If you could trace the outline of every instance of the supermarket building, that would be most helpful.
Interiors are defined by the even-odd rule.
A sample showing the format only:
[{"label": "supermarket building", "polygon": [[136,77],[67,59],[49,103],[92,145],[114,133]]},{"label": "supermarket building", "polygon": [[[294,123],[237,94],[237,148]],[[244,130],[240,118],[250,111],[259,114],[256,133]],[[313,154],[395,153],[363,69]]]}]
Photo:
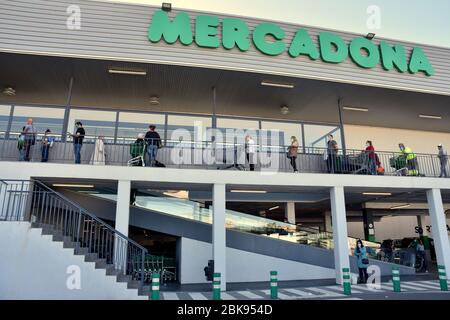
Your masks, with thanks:
[{"label": "supermarket building", "polygon": [[[184,287],[208,285],[203,269],[213,259],[215,272],[221,272],[222,288],[238,283],[267,281],[271,270],[277,270],[282,281],[341,279],[343,267],[357,274],[356,261],[352,253],[358,237],[374,250],[370,260],[382,275],[389,275],[395,262],[403,274],[414,274],[416,269],[400,256],[383,261],[382,240],[418,237],[434,245],[429,256],[431,264],[450,267],[450,248],[448,234],[450,199],[450,179],[442,177],[442,160],[438,156],[437,144],[450,148],[450,50],[445,48],[272,21],[194,11],[96,1],[64,1],[0,0],[0,198],[0,242],[13,244],[1,247],[2,260],[0,274],[1,298],[138,298],[148,290],[148,278],[157,261],[165,262],[163,281]],[[166,167],[129,166],[131,144],[140,133],[146,133],[150,124],[155,125],[163,143],[156,159]],[[36,143],[30,147],[30,161],[19,161],[18,138],[28,119],[32,117],[37,134]],[[399,142],[415,151],[418,175],[390,165],[399,154]],[[373,142],[385,174],[370,175],[363,149],[368,139]],[[72,134],[81,121],[86,132],[81,154],[81,164],[74,164]],[[82,290],[67,290],[67,269],[71,264],[80,266]],[[42,163],[41,140],[47,128],[55,139],[47,163]],[[255,171],[249,171],[244,138],[250,134],[255,142]],[[331,173],[327,155],[327,137],[331,134],[339,147]],[[298,141],[295,174],[286,153],[293,135]],[[98,138],[103,137],[106,159],[96,159]],[[33,262],[33,282],[17,275]],[[450,163],[443,166],[450,173]]]}]

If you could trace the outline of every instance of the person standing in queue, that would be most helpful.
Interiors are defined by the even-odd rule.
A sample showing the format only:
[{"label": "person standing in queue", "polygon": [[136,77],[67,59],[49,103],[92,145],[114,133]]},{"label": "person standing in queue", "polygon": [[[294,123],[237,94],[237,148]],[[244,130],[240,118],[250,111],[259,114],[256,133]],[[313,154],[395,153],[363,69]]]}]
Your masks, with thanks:
[{"label": "person standing in queue", "polygon": [[246,136],[245,147],[246,157],[249,164],[250,170],[250,171],[254,171],[255,167],[255,153],[256,151],[255,142],[250,134]]},{"label": "person standing in queue", "polygon": [[297,165],[296,162],[298,154],[299,143],[297,139],[297,137],[293,136],[291,138],[291,144],[288,148],[288,158],[290,159],[290,163],[294,171],[294,173],[298,173]]},{"label": "person standing in queue", "polygon": [[155,166],[158,149],[161,147],[161,139],[159,134],[155,131],[156,127],[157,126],[151,125],[150,125],[148,130],[145,136],[145,140],[147,145],[147,151],[149,159],[149,166]]},{"label": "person standing in queue", "polygon": [[368,140],[367,142],[366,140],[366,147],[365,152],[366,152],[368,156],[368,160],[369,174],[372,175],[376,175],[377,173],[377,157],[375,151],[375,147],[374,149],[372,141]]},{"label": "person standing in queue", "polygon": [[79,121],[75,123],[76,130],[74,134],[68,133],[73,139],[74,149],[75,163],[80,165],[81,161],[81,150],[83,142],[85,135],[85,131],[81,122]]},{"label": "person standing in queue", "polygon": [[30,156],[31,150],[33,145],[35,145],[36,139],[36,131],[33,125],[33,119],[29,118],[25,127],[24,128],[23,132],[24,138],[24,161],[30,161]]},{"label": "person standing in queue", "polygon": [[337,168],[337,161],[338,145],[336,141],[334,139],[333,135],[329,134],[328,136],[327,149],[327,167],[328,173],[335,173]]},{"label": "person standing in queue", "polygon": [[448,157],[447,153],[442,144],[439,144],[438,147],[438,156],[440,163],[440,176],[438,177],[448,177],[447,173],[447,169]]}]

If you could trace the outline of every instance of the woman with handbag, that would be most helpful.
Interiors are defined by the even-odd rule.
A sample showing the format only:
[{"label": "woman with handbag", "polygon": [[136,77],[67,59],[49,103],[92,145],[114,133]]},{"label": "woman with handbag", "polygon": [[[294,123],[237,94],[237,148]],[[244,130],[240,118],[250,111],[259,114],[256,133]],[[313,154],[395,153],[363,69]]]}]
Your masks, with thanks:
[{"label": "woman with handbag", "polygon": [[367,269],[369,265],[369,261],[367,255],[367,251],[360,238],[357,241],[355,250],[354,255],[356,256],[357,260],[357,264],[359,271],[359,283],[363,283],[366,284],[367,282],[368,276]]}]

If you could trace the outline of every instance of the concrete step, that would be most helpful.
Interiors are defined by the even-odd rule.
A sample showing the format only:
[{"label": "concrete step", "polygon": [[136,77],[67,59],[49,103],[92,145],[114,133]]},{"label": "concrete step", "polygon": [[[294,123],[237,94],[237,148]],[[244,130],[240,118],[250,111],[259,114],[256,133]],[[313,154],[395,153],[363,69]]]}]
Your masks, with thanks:
[{"label": "concrete step", "polygon": [[127,282],[127,283],[131,281],[132,281],[132,277],[130,275],[126,275],[122,273],[121,272],[118,276],[117,274],[117,282]]},{"label": "concrete step", "polygon": [[107,260],[105,259],[97,259],[95,262],[95,268],[98,269],[106,269],[107,265]]},{"label": "concrete step", "polygon": [[151,287],[147,285],[144,285],[142,288],[138,289],[138,294],[141,296],[146,296],[150,297],[151,291]]},{"label": "concrete step", "polygon": [[98,254],[94,253],[88,253],[86,254],[85,255],[85,262],[96,262],[98,259]]}]

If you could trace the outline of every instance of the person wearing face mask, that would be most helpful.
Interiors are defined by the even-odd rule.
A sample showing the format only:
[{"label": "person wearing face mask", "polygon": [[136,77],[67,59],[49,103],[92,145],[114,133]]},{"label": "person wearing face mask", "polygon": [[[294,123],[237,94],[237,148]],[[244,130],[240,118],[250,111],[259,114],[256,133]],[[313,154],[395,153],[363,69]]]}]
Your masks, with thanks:
[{"label": "person wearing face mask", "polygon": [[294,173],[298,173],[297,164],[296,166],[296,161],[298,154],[299,143],[296,137],[292,135],[291,140],[291,144],[288,148],[288,158],[290,159],[290,163],[294,171]]},{"label": "person wearing face mask", "polygon": [[356,247],[354,253],[357,259],[357,264],[359,272],[359,282],[364,284],[367,283],[368,276],[367,269],[369,265],[369,261],[367,255],[367,251],[361,240],[362,239],[358,239],[356,245]]},{"label": "person wearing face mask", "polygon": [[367,142],[366,140],[366,147],[365,152],[366,152],[368,156],[368,160],[369,174],[372,175],[376,175],[377,173],[377,161],[374,147],[372,141],[368,140]]}]

